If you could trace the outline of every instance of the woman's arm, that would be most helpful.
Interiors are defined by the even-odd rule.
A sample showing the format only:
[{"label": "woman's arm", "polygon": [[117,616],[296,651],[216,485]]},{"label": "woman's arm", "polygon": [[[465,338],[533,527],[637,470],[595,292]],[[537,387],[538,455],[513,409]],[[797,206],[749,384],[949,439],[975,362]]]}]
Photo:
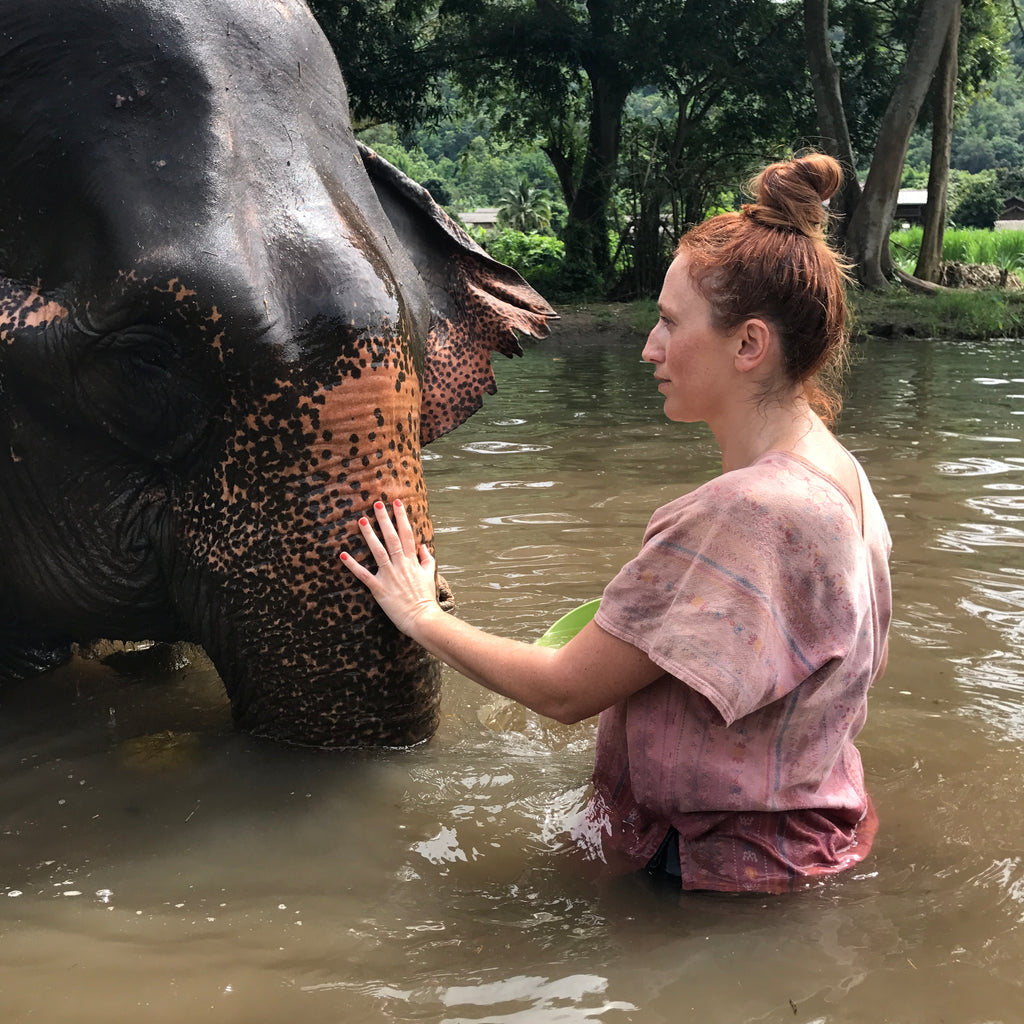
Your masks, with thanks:
[{"label": "woman's arm", "polygon": [[490,690],[520,702],[538,713],[568,724],[590,717],[638,690],[664,674],[643,652],[610,635],[592,621],[562,649],[531,645],[489,634],[441,610],[435,598],[435,560],[424,545],[417,556],[415,539],[402,503],[394,502],[395,523],[381,502],[374,505],[379,535],[366,517],[358,523],[378,568],[375,575],[344,552],[343,564],[366,585],[396,626],[438,658]]}]

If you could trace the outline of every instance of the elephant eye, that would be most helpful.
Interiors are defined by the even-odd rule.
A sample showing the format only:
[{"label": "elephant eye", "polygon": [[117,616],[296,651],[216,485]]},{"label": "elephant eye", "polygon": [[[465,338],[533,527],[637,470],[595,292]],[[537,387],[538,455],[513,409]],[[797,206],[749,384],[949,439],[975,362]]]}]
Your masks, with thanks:
[{"label": "elephant eye", "polygon": [[182,349],[182,343],[167,331],[146,326],[129,328],[106,336],[95,345],[80,369],[79,378],[82,404],[93,422],[112,438],[137,453],[156,462],[172,461],[188,453],[208,428],[216,403],[216,387],[201,358],[190,360]]}]

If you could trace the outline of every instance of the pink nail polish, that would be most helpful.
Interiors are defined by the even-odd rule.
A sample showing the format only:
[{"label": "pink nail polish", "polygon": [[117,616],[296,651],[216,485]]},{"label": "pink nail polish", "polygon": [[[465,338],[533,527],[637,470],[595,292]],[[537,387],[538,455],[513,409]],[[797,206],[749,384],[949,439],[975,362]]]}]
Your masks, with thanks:
[{"label": "pink nail polish", "polygon": [[380,510],[384,508],[384,506],[382,502],[378,501],[374,503],[374,507],[376,510]]},{"label": "pink nail polish", "polygon": [[359,520],[359,525],[362,526],[368,525],[369,520],[365,517],[361,517]]},{"label": "pink nail polish", "polygon": [[401,508],[403,507],[403,503],[398,499],[396,499],[393,503],[394,508]]}]

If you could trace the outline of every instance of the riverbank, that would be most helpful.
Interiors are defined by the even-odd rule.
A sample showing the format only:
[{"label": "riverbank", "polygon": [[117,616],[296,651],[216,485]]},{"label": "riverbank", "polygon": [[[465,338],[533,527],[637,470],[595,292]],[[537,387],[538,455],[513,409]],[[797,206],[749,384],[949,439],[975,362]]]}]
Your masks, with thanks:
[{"label": "riverbank", "polygon": [[[997,337],[1024,337],[1024,292],[995,289],[951,289],[935,295],[918,295],[895,287],[884,293],[851,291],[850,299],[853,315],[853,337],[855,341],[871,337],[899,341],[934,339],[963,340],[984,340]],[[594,303],[583,306],[567,305],[555,306],[560,318],[552,324],[553,335],[569,338],[601,336],[633,341],[643,338],[658,317],[653,299],[631,303]]]}]

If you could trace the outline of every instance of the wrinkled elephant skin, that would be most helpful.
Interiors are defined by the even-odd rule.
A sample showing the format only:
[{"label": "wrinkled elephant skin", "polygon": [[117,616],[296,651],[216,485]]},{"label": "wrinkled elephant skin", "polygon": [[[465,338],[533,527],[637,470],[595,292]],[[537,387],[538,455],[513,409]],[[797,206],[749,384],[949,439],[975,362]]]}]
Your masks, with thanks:
[{"label": "wrinkled elephant skin", "polygon": [[330,48],[301,0],[0,0],[0,449],[0,679],[23,678],[65,661],[73,643],[100,638],[196,641],[206,649],[224,681],[236,720],[245,730],[291,743],[322,746],[409,745],[430,736],[437,722],[438,666],[387,622],[366,593],[337,568],[340,549],[362,550],[355,521],[378,495],[407,502],[419,536],[432,543],[420,447],[460,423],[494,390],[490,353],[518,354],[517,329],[543,337],[551,310],[515,273],[491,260],[431,202],[427,193],[353,140],[343,82]]}]

